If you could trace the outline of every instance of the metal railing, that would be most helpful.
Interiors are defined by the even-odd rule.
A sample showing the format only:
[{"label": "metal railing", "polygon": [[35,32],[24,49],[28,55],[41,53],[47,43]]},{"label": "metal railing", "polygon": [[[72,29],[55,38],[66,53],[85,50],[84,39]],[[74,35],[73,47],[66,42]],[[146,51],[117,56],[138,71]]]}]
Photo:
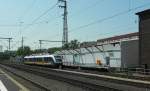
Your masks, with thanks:
[{"label": "metal railing", "polygon": [[138,68],[120,68],[120,72],[122,72],[130,74],[134,74],[135,73],[143,75],[150,75],[150,69]]}]

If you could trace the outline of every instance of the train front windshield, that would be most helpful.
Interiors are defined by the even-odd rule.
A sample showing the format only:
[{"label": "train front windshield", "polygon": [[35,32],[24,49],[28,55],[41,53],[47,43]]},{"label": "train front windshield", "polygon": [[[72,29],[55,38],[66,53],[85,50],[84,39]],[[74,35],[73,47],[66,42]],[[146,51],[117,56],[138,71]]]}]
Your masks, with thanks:
[{"label": "train front windshield", "polygon": [[56,62],[62,62],[62,57],[60,56],[54,56],[56,60]]}]

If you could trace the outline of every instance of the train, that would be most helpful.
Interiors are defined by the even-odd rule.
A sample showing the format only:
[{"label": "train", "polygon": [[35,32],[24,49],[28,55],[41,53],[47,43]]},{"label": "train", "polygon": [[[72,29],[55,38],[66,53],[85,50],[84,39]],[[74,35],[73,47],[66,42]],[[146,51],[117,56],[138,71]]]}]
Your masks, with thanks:
[{"label": "train", "polygon": [[[102,71],[106,71],[109,69],[106,67],[102,67],[101,60],[98,60],[96,61],[97,65],[97,66],[95,65],[95,67],[85,66],[87,65],[83,66],[85,65],[76,65],[76,66],[74,65],[66,66],[64,60],[64,56],[55,54],[51,55],[52,54],[34,54],[36,55],[25,56],[23,62],[23,63],[27,65],[38,66],[49,67],[54,68],[52,67],[62,69],[65,67],[70,68],[85,69],[89,69],[87,70],[92,69],[98,70],[96,69],[98,69]],[[96,67],[98,66],[99,64],[99,67]]]},{"label": "train", "polygon": [[32,65],[48,66],[50,66],[57,67],[62,66],[62,56],[55,55],[45,54],[43,55],[35,55],[25,56],[24,59],[23,63],[25,64]]}]

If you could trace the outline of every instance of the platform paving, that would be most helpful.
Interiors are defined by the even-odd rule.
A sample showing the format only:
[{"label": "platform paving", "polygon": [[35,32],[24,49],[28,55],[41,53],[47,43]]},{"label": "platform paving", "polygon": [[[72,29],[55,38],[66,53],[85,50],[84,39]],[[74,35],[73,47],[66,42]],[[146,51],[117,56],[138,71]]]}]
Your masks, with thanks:
[{"label": "platform paving", "polygon": [[11,77],[3,71],[2,70],[1,68],[0,71],[0,91],[30,91],[22,85]]}]

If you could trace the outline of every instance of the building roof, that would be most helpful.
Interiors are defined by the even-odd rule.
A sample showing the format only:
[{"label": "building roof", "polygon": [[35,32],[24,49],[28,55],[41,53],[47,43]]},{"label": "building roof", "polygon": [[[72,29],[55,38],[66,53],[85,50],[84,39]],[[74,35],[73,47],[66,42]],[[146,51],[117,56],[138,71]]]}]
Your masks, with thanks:
[{"label": "building roof", "polygon": [[102,42],[111,41],[123,39],[127,38],[131,38],[139,35],[138,32],[136,32],[134,33],[126,34],[112,37],[107,38],[103,39],[100,39],[96,41],[98,42]]},{"label": "building roof", "polygon": [[149,9],[136,13],[137,15],[150,14],[150,9]]},{"label": "building roof", "polygon": [[95,41],[91,41],[89,42],[84,42],[80,44],[80,47],[87,47],[92,46],[97,44],[97,42]]}]

